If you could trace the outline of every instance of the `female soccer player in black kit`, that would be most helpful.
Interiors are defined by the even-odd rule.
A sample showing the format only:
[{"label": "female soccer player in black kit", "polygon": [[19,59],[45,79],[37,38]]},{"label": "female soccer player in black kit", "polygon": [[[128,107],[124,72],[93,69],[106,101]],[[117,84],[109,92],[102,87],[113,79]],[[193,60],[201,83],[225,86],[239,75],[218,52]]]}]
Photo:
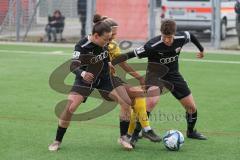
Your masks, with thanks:
[{"label": "female soccer player in black kit", "polygon": [[[104,94],[109,99],[117,101],[119,104],[130,107],[132,104],[132,102],[123,86],[113,86],[111,82],[110,75],[110,69],[114,70],[114,67],[111,65],[108,53],[107,45],[109,41],[112,36],[112,32],[111,27],[107,22],[103,21],[99,21],[94,24],[92,31],[92,35],[86,37],[81,40],[76,44],[70,68],[71,70],[76,76],[74,84],[68,97],[68,102],[60,116],[57,130],[56,137],[53,143],[49,145],[48,149],[51,151],[57,151],[59,148],[62,141],[64,135],[70,123],[73,114],[81,103],[90,95],[94,88],[98,89],[100,93]],[[118,93],[122,93],[121,98]]]},{"label": "female soccer player in black kit", "polygon": [[[143,128],[143,132],[142,132],[144,137],[147,138],[153,142],[157,142],[161,141],[161,138],[157,135],[154,132],[149,123],[146,111],[146,99],[144,96],[144,91],[139,87],[133,87],[128,84],[120,79],[117,75],[117,74],[112,73],[112,78],[115,83],[116,87],[118,86],[125,87],[128,94],[131,99],[132,99],[133,103],[132,109],[135,114],[138,115],[139,123],[140,123],[142,128]],[[125,149],[129,150],[133,149],[132,145],[129,143],[129,139],[127,134],[129,126],[131,112],[131,108],[128,107],[130,106],[120,106],[120,137],[118,141],[122,146]],[[112,60],[119,56],[121,54],[121,50],[115,40],[115,38],[117,34],[118,29],[118,25],[116,21],[112,19],[105,16],[102,16],[98,14],[95,14],[93,19],[95,20],[93,21],[103,21],[108,22],[111,27],[112,25],[112,36],[108,45],[109,53],[110,60]],[[125,62],[123,62],[119,64],[121,68],[139,81],[141,85],[145,85],[145,79],[138,73],[129,65]],[[118,95],[122,95],[121,91]],[[137,93],[139,94],[134,94]]]},{"label": "female soccer player in black kit", "polygon": [[[194,129],[197,119],[197,112],[196,105],[190,90],[186,82],[182,76],[179,71],[179,67],[178,60],[182,47],[189,42],[191,42],[196,45],[200,52],[195,55],[199,58],[204,58],[204,49],[194,35],[186,31],[176,33],[176,23],[172,20],[167,19],[162,21],[161,28],[161,35],[154,38],[148,41],[144,46],[137,48],[130,52],[123,54],[112,62],[114,65],[120,62],[134,57],[141,58],[148,57],[148,66],[146,76],[146,82],[148,98],[147,99],[147,111],[149,116],[150,113],[156,105],[160,97],[160,94],[163,88],[161,87],[165,84],[167,84],[168,88],[172,88],[170,90],[172,94],[182,105],[186,109],[187,131],[187,137],[195,139],[206,140],[207,138],[203,135],[195,130]],[[132,138],[132,144],[135,145],[140,130],[138,125],[136,128]],[[163,74],[161,68],[164,69],[163,67],[168,68],[168,72]]]}]

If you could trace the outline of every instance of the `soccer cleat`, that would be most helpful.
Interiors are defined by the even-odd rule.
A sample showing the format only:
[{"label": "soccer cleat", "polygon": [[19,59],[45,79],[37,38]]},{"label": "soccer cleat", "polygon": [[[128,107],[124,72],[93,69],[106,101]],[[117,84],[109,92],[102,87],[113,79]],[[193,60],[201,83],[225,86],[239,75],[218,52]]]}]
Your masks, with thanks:
[{"label": "soccer cleat", "polygon": [[198,132],[196,131],[198,130],[195,130],[191,132],[187,131],[187,137],[189,138],[201,140],[207,140],[207,137],[202,134]]},{"label": "soccer cleat", "polygon": [[139,132],[138,139],[142,139],[143,137],[142,131],[143,132],[142,130]]},{"label": "soccer cleat", "polygon": [[130,144],[131,144],[134,149],[138,140],[138,134],[133,134],[130,140]]},{"label": "soccer cleat", "polygon": [[130,141],[128,137],[126,136],[122,136],[118,139],[118,143],[121,144],[122,147],[127,150],[132,150],[133,148],[133,147],[130,143]]},{"label": "soccer cleat", "polygon": [[51,151],[56,151],[60,149],[60,144],[62,143],[58,141],[54,141],[53,143],[48,146],[48,150]]},{"label": "soccer cleat", "polygon": [[162,140],[161,137],[160,137],[152,130],[150,130],[146,132],[143,130],[142,131],[142,136],[148,139],[153,142],[160,142]]}]

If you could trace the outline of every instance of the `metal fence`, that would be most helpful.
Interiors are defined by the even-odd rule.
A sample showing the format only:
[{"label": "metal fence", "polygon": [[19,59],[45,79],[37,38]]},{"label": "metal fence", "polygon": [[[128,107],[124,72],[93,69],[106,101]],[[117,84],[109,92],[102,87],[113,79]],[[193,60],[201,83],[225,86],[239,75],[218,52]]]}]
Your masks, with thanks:
[{"label": "metal fence", "polygon": [[63,0],[0,0],[0,7],[1,10],[0,15],[0,40],[5,40],[28,41],[37,41],[41,39],[41,38],[45,38],[45,27],[48,22],[48,16],[53,14],[54,10],[60,10],[65,17],[67,17],[65,21],[66,25],[64,33],[66,37],[73,37],[78,35],[79,38],[80,32],[80,26],[79,19],[77,11],[77,0],[67,0],[69,1]]},{"label": "metal fence", "polygon": [[[185,7],[186,11],[184,10],[184,6],[181,7],[185,0],[128,0],[124,1],[118,0],[113,1],[111,0],[0,0],[0,40],[9,41],[28,41],[32,42],[43,41],[47,41],[45,27],[48,22],[48,16],[53,14],[53,12],[57,9],[61,11],[65,18],[65,25],[63,33],[64,42],[76,42],[81,36],[82,20],[86,21],[86,32],[87,34],[91,32],[92,20],[93,14],[97,12],[114,18],[120,23],[119,32],[119,38],[137,41],[145,41],[150,38],[160,34],[160,29],[161,19],[166,17],[178,20],[179,16],[183,23],[183,19],[187,25],[184,29],[189,30],[189,24],[194,26],[196,19],[191,19],[192,16],[203,18],[208,16],[206,12],[210,12],[210,16],[215,15],[214,13],[221,12],[221,11],[234,13],[233,6],[229,6],[220,9],[220,3],[225,2],[225,0],[220,1],[216,0],[211,1],[211,5],[205,8],[201,8],[206,1],[197,0],[187,2],[190,5],[196,2],[198,7]],[[220,32],[225,29],[223,24],[228,24],[231,22],[224,22],[221,15],[216,15],[219,18],[212,18],[215,20],[204,23],[199,22],[198,26],[208,23],[212,23],[212,30],[193,31],[200,39],[208,45],[222,47],[234,45],[238,43],[235,29],[227,31],[227,38],[220,43],[217,37],[221,34]],[[86,3],[85,6],[86,12],[80,20],[78,6],[79,2]],[[197,10],[205,14],[198,15]],[[228,2],[232,2],[235,0],[227,0]],[[175,6],[170,6],[174,3]],[[220,23],[220,26],[215,24]]]},{"label": "metal fence", "polygon": [[[79,18],[78,5],[78,0],[12,0],[0,0],[0,40],[27,41],[31,41],[46,40],[46,34],[44,29],[48,21],[48,16],[52,14],[55,10],[60,10],[65,17],[65,25],[63,35],[66,41],[71,41],[75,39],[80,38],[81,27],[81,23]],[[121,26],[125,30],[129,28],[129,32],[134,29],[133,24],[137,21],[139,21],[133,11],[137,9],[133,7],[139,6],[139,13],[146,17],[142,20],[146,29],[138,32],[145,33],[144,37],[137,38],[134,40],[145,40],[150,37],[154,36],[156,28],[155,25],[157,23],[159,27],[160,17],[159,13],[160,9],[157,5],[155,0],[143,0],[140,2],[136,0],[134,3],[130,0],[124,2],[118,1],[119,4],[128,3],[128,7],[133,10],[126,15],[132,14],[133,20],[126,17],[119,17],[119,15],[124,15],[128,10],[124,7],[117,9],[118,6],[115,5],[116,1],[102,0],[86,0],[86,14],[84,15],[86,20],[86,32],[89,33],[91,32],[92,19],[93,14],[97,11],[101,10],[103,15],[110,8],[105,4],[109,3],[113,6],[118,10],[115,15],[119,20],[123,24],[127,24],[127,26]],[[150,8],[148,8],[148,2],[150,2]],[[120,38],[129,38],[124,36]],[[136,34],[139,35],[140,33]]]}]

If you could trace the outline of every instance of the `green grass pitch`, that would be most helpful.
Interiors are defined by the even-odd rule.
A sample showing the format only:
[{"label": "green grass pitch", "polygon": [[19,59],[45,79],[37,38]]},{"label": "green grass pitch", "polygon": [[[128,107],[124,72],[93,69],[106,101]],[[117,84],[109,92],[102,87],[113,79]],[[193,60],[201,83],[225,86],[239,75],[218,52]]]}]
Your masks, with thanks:
[{"label": "green grass pitch", "polygon": [[[183,147],[177,152],[171,152],[166,150],[162,143],[152,143],[145,139],[140,140],[135,150],[129,152],[122,149],[117,142],[119,135],[119,107],[101,117],[85,122],[72,122],[65,136],[60,150],[55,153],[49,152],[47,148],[54,138],[57,125],[57,118],[54,112],[55,105],[61,100],[66,99],[66,95],[58,93],[51,89],[48,82],[49,77],[53,70],[67,60],[71,58],[73,48],[18,45],[6,45],[0,44],[0,159],[9,160],[46,160],[52,160],[59,159],[68,160],[78,159],[82,160],[109,159],[117,160],[128,159],[139,159],[184,160],[189,159],[200,160],[204,159],[219,160],[238,160],[240,156],[240,121],[239,117],[240,113],[240,55],[206,54],[205,61],[196,61],[195,54],[191,53],[181,53],[180,69],[191,89],[198,107],[199,118],[196,128],[210,138],[206,141],[191,140],[186,138]],[[185,111],[169,92],[162,96],[160,101],[154,111],[155,119],[151,118],[151,126],[155,129],[158,134],[163,135],[168,129],[177,129],[181,131],[185,134],[186,125],[184,117]],[[81,105],[77,112],[78,113],[93,109],[99,104],[99,100],[89,98],[86,104]],[[74,76],[70,75],[65,82],[71,84]],[[129,63],[140,62],[136,59],[132,59]],[[141,60],[141,62],[146,62],[146,60]]]}]

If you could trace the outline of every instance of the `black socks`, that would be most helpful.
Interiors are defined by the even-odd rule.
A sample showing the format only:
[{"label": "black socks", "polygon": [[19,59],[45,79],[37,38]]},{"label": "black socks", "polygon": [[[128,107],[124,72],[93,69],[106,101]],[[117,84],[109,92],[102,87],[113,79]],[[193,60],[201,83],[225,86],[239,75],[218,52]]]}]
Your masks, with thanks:
[{"label": "black socks", "polygon": [[120,135],[122,136],[127,134],[129,125],[129,121],[121,120],[120,121]]},{"label": "black socks", "polygon": [[197,109],[196,112],[191,114],[187,113],[186,113],[187,127],[189,132],[193,132],[193,130],[195,126],[197,119]]},{"label": "black socks", "polygon": [[67,129],[68,128],[65,128],[58,126],[56,137],[56,139],[54,140],[61,142],[65,133]]}]

